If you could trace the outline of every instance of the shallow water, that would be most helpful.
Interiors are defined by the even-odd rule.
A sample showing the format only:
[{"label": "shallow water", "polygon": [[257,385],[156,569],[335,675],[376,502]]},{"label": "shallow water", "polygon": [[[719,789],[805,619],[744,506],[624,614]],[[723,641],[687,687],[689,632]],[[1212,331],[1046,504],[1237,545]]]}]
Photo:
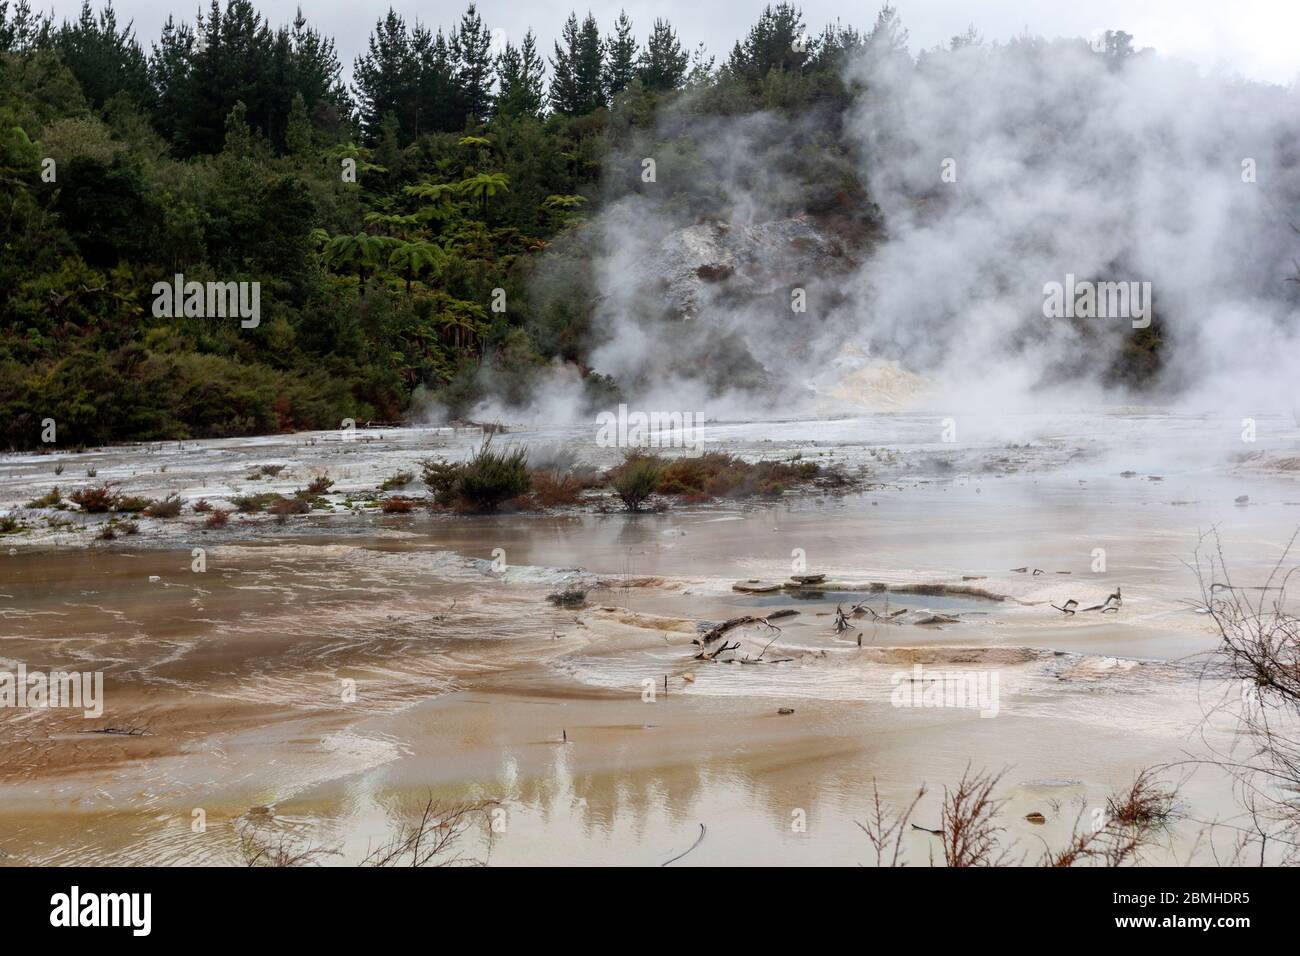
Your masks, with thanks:
[{"label": "shallow water", "polygon": [[[10,539],[0,551],[0,665],[104,671],[105,715],[97,721],[57,711],[0,711],[1,862],[215,862],[239,859],[237,828],[249,826],[327,850],[315,863],[355,863],[428,799],[500,801],[499,832],[466,834],[466,852],[499,863],[662,863],[707,835],[679,864],[870,862],[860,829],[874,782],[894,802],[929,784],[917,821],[934,827],[940,790],[970,766],[1002,771],[1008,831],[1026,850],[1066,838],[1073,820],[1144,766],[1196,759],[1231,741],[1231,724],[1209,713],[1228,690],[1203,668],[1217,639],[1194,609],[1200,590],[1187,562],[1213,527],[1239,580],[1266,576],[1300,521],[1300,490],[1286,471],[1237,461],[1227,422],[1138,415],[1053,417],[972,428],[975,439],[950,447],[929,436],[934,419],[903,416],[827,422],[717,425],[713,438],[744,454],[822,453],[869,469],[866,490],[793,496],[776,503],[723,503],[646,515],[573,513],[465,518],[338,513],[278,526],[260,519],[209,534],[192,523],[146,525],[138,538],[98,544],[72,531]],[[212,498],[256,462],[289,457],[298,477],[322,467],[359,489],[437,446],[455,454],[473,446],[473,435],[419,429],[345,447],[302,437],[95,452],[102,475]],[[890,695],[915,666],[999,676],[997,717],[969,708],[897,708]],[[1185,860],[1202,821],[1235,813],[1231,788],[1209,767],[1179,779],[1188,814],[1150,861]],[[691,641],[708,622],[790,608],[799,614],[735,633],[752,665],[697,662]],[[0,493],[17,502],[49,489],[46,461],[5,458]],[[735,581],[781,581],[802,567],[836,584],[820,597],[734,592]],[[934,625],[856,616],[837,634],[833,611],[862,600],[878,613],[934,611],[957,620]],[[1050,605],[1099,603],[1117,586],[1124,590],[1120,612],[1063,614]],[[556,609],[545,595],[573,583],[589,589],[586,609]],[[1004,597],[906,591],[936,581]],[[584,440],[576,430],[550,430],[518,441]],[[911,836],[912,862],[926,862],[931,836]],[[1280,456],[1293,436],[1278,434],[1264,450]],[[1032,809],[1049,817],[1045,827],[1022,821]],[[194,547],[204,548],[205,571],[193,571]],[[609,452],[578,444],[592,462]]]}]

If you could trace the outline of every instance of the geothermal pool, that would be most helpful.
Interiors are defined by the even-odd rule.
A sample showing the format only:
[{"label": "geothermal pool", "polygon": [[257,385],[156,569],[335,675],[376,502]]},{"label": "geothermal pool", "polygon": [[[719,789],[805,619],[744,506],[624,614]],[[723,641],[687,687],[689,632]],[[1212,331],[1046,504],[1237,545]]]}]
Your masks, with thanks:
[{"label": "geothermal pool", "polygon": [[[1145,862],[1209,861],[1215,849],[1206,827],[1238,813],[1230,782],[1204,759],[1233,745],[1234,725],[1221,706],[1235,694],[1211,663],[1217,637],[1198,608],[1200,589],[1189,563],[1212,530],[1239,584],[1263,580],[1300,524],[1300,432],[1291,418],[1259,419],[1257,442],[1242,442],[1240,420],[1134,410],[958,419],[957,442],[943,442],[943,416],[882,415],[793,422],[709,423],[705,444],[750,458],[800,455],[838,464],[859,483],[755,502],[717,502],[640,515],[583,507],[542,514],[460,517],[345,507],[344,501],[430,454],[463,457],[482,440],[477,428],[383,429],[344,443],[337,432],[0,458],[0,511],[22,516],[33,530],[0,538],[0,666],[104,672],[105,712],[94,721],[60,710],[0,710],[0,863],[237,863],[246,828],[321,851],[315,863],[355,864],[427,801],[491,801],[501,812],[465,837],[465,856],[498,864],[656,864],[682,865],[868,863],[872,854],[860,829],[876,783],[884,799],[904,804],[923,782],[931,788],[912,819],[935,828],[943,789],[969,768],[1002,772],[1006,839],[1030,863],[1142,768],[1162,764],[1179,789],[1179,814]],[[93,517],[65,513],[56,529],[22,504],[50,489],[91,483],[87,469],[135,494],[216,500],[250,490],[291,490],[316,472],[335,478],[335,510],[276,523],[260,515],[205,532],[198,517],[142,522],[140,534],[99,542]],[[895,691],[916,668],[997,675],[996,716],[965,707],[896,707]],[[799,612],[731,633],[751,665],[695,660],[701,624],[784,610]],[[572,447],[581,462],[606,467],[619,453],[595,445],[593,427],[515,428],[497,441]],[[827,575],[823,593],[739,593],[736,582],[783,582],[798,570]],[[905,842],[909,863],[924,865],[938,840],[918,829]],[[585,607],[556,607],[546,596],[569,586],[587,590]],[[1051,606],[1100,604],[1122,588],[1119,610],[1065,614]],[[251,467],[285,463],[277,479],[250,482]],[[837,631],[835,610],[865,604]]]}]

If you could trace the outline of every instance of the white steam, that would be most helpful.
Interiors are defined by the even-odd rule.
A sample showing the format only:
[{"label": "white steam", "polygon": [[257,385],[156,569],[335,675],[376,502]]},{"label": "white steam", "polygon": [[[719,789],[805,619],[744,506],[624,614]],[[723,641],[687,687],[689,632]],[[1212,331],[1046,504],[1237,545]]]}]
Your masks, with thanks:
[{"label": "white steam", "polygon": [[[1300,365],[1296,329],[1300,285],[1287,281],[1300,257],[1300,160],[1294,91],[1196,70],[1145,51],[1116,64],[1079,41],[1023,40],[924,54],[918,62],[861,56],[847,70],[856,92],[844,114],[718,116],[698,94],[662,115],[654,136],[627,149],[611,163],[612,175],[635,177],[643,155],[657,158],[657,180],[610,204],[573,241],[583,244],[597,298],[591,366],[617,380],[626,398],[642,407],[704,412],[720,418],[820,414],[860,407],[1013,411],[1139,401],[1257,414],[1290,409]],[[1051,319],[1043,316],[1043,286],[1071,275],[1096,281],[1150,281],[1162,362],[1135,396],[1122,369],[1150,358],[1132,354],[1133,328],[1125,318]],[[583,418],[581,384],[570,372],[556,370],[523,418]],[[698,281],[691,258],[701,247],[727,265]],[[794,288],[806,290],[807,313],[790,310]],[[802,219],[811,171],[817,209]],[[843,185],[847,168],[867,189],[864,197]],[[883,232],[862,228],[874,201]],[[822,149],[830,129],[840,129],[840,152]],[[955,162],[956,182],[942,181],[946,159]]]}]

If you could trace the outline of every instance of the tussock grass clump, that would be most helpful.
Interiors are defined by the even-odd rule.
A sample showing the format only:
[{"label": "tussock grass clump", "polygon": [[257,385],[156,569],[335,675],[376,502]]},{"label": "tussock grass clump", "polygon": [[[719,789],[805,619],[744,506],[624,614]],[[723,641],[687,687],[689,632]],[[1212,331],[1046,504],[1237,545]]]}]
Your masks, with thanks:
[{"label": "tussock grass clump", "polygon": [[230,510],[222,509],[214,509],[208,516],[204,522],[204,527],[208,529],[217,529],[225,527],[231,514]]},{"label": "tussock grass clump", "polygon": [[538,509],[576,505],[581,501],[585,491],[604,484],[602,477],[596,469],[587,465],[579,465],[577,454],[572,448],[557,443],[528,448],[527,460],[532,490],[527,500],[517,504]]},{"label": "tussock grass clump", "polygon": [[283,499],[281,495],[273,492],[266,492],[255,494],[234,496],[230,501],[240,513],[248,514],[259,513],[275,503]]},{"label": "tussock grass clump", "polygon": [[413,509],[415,504],[415,500],[404,496],[393,496],[383,500],[380,506],[383,513],[388,514],[403,514],[410,513]]},{"label": "tussock grass clump", "polygon": [[56,485],[47,493],[28,502],[25,507],[34,509],[41,508],[56,508],[63,504],[63,500],[59,487]]},{"label": "tussock grass clump", "polygon": [[400,471],[395,473],[383,481],[379,487],[380,492],[386,492],[409,486],[415,479],[415,475],[409,471]]},{"label": "tussock grass clump", "polygon": [[0,535],[6,535],[16,533],[25,530],[25,526],[16,518],[10,515],[0,516]]}]

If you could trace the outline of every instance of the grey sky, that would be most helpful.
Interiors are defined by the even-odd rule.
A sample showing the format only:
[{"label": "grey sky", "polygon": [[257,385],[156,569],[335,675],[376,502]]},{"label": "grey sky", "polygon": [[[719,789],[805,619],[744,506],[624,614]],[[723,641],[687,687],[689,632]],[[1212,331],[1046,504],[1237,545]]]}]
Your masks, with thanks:
[{"label": "grey sky", "polygon": [[[1294,37],[1300,33],[1300,4],[1283,0],[1140,0],[902,0],[898,0],[899,13],[910,32],[912,52],[941,44],[973,23],[986,39],[1004,40],[1024,30],[1046,36],[1089,36],[1110,27],[1134,33],[1138,46],[1152,46],[1164,54],[1185,58],[1207,69],[1221,68],[1253,78],[1288,84],[1300,76],[1300,60],[1294,52]],[[763,0],[599,0],[575,4],[580,14],[590,7],[605,31],[621,9],[626,9],[641,40],[655,16],[669,19],[688,48],[703,40],[711,53],[724,54],[761,11]],[[391,3],[344,0],[304,0],[301,4],[311,22],[336,39],[348,74],[374,23]],[[482,0],[478,5],[486,23],[513,38],[531,26],[547,52],[570,7],[513,0]],[[207,8],[208,0],[116,0],[120,20],[132,19],[147,49],[169,12],[190,20],[199,6]],[[834,19],[868,28],[880,3],[839,0],[805,0],[800,5],[813,31]],[[409,20],[417,18],[431,25],[451,26],[467,5],[459,0],[439,0],[435,3],[395,0],[390,5]],[[299,0],[259,0],[256,5],[276,25],[291,19]],[[54,10],[60,17],[76,13],[81,0],[38,0],[32,5]]]}]

